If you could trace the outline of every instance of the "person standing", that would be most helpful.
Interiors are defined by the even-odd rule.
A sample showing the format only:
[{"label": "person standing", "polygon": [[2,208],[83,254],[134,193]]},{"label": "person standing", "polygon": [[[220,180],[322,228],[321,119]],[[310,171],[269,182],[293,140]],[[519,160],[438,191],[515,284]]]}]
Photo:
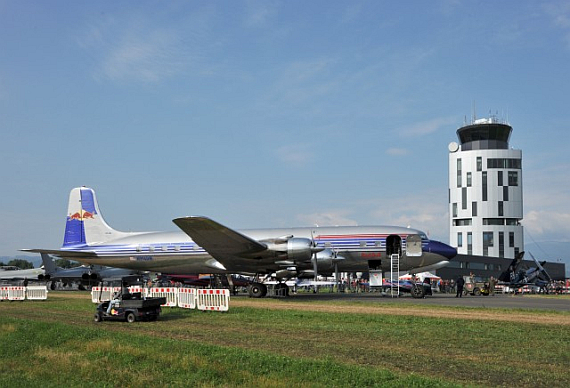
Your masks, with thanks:
[{"label": "person standing", "polygon": [[460,297],[461,299],[463,292],[463,290],[465,282],[463,278],[464,277],[459,277],[456,282],[456,288],[457,290],[456,297]]},{"label": "person standing", "polygon": [[494,277],[492,275],[489,280],[489,295],[494,296],[495,294],[495,287],[496,281]]}]

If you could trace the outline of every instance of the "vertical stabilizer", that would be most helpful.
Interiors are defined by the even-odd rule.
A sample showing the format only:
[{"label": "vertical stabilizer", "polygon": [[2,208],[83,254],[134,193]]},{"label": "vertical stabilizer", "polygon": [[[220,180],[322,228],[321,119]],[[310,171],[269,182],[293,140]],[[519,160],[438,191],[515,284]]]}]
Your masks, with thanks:
[{"label": "vertical stabilizer", "polygon": [[70,193],[66,226],[64,238],[63,247],[83,245],[87,245],[104,242],[121,236],[125,233],[118,232],[111,228],[103,219],[98,206],[94,190],[86,187],[73,188]]},{"label": "vertical stabilizer", "polygon": [[54,274],[57,270],[56,266],[52,258],[46,253],[41,253],[41,256],[45,272],[46,275],[50,275]]}]

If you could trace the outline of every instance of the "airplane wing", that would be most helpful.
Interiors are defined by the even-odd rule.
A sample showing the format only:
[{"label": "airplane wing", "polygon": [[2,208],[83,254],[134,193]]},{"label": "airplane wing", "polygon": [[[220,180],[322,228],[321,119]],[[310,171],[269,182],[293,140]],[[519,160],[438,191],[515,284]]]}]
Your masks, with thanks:
[{"label": "airplane wing", "polygon": [[82,258],[97,257],[96,253],[92,251],[81,251],[59,250],[35,249],[20,249],[20,251],[36,253],[44,253],[60,257],[69,259],[76,258]]},{"label": "airplane wing", "polygon": [[234,230],[224,226],[206,217],[198,216],[176,218],[172,221],[195,242],[207,251],[211,256],[220,261],[229,260],[233,258],[247,258],[254,259],[267,257],[267,246],[263,243],[248,237]]}]

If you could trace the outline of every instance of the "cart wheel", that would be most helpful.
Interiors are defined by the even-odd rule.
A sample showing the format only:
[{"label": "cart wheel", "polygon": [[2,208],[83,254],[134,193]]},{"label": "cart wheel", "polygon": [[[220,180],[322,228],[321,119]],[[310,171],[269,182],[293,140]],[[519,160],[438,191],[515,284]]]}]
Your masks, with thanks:
[{"label": "cart wheel", "polygon": [[130,323],[131,323],[135,322],[136,318],[134,314],[135,313],[129,312],[126,317],[127,322]]},{"label": "cart wheel", "polygon": [[94,321],[97,322],[101,322],[102,320],[102,316],[101,312],[98,312],[94,314]]},{"label": "cart wheel", "polygon": [[476,296],[480,296],[481,294],[481,290],[479,288],[475,288],[473,291],[473,295]]}]

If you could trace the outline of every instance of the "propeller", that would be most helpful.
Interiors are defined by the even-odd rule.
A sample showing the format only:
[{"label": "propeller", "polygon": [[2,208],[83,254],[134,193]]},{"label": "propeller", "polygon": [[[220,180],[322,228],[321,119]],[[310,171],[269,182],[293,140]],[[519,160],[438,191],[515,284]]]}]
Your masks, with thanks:
[{"label": "propeller", "polygon": [[541,274],[544,274],[549,282],[552,282],[552,279],[548,273],[536,258],[529,252],[530,255],[535,262],[537,266],[537,267]]}]

